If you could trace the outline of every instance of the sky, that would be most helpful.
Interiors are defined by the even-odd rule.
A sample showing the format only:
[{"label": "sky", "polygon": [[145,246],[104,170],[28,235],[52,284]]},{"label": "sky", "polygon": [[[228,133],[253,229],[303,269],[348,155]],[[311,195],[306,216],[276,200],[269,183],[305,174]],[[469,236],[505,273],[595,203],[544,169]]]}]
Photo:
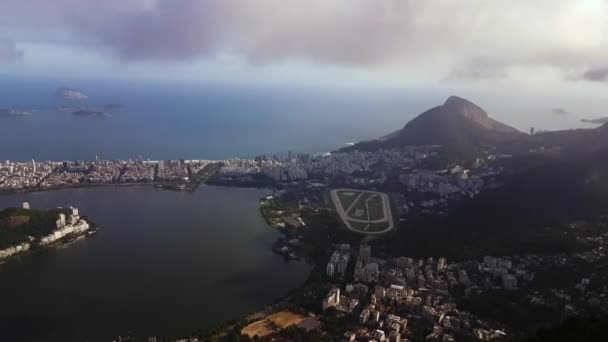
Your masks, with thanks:
[{"label": "sky", "polygon": [[217,81],[222,82],[383,87],[410,89],[435,89],[441,93],[470,94],[486,102],[510,101],[509,105],[495,106],[499,112],[517,108],[521,99],[532,104],[525,111],[530,116],[533,110],[541,110],[555,122],[569,116],[586,117],[608,116],[602,101],[608,89],[608,0],[254,0],[1,0],[0,5],[0,74],[22,77],[59,77],[120,78],[150,80]]}]

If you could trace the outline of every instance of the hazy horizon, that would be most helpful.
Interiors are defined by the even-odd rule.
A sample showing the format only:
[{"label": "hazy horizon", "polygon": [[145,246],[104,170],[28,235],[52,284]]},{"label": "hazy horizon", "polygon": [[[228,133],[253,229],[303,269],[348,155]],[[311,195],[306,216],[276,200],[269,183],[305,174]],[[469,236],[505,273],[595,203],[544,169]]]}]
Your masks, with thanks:
[{"label": "hazy horizon", "polygon": [[[57,86],[80,87],[81,82],[142,82],[160,84],[216,84],[254,88],[281,87],[324,89],[366,89],[396,91],[406,95],[424,93],[429,100],[422,106],[403,107],[404,115],[411,116],[443,102],[448,95],[459,95],[479,104],[497,119],[527,132],[532,125],[538,130],[590,127],[579,120],[608,116],[602,99],[608,86],[608,47],[607,36],[608,2],[604,0],[556,0],[498,2],[445,0],[429,2],[380,0],[283,2],[275,0],[217,0],[195,1],[141,0],[79,1],[5,0],[0,5],[0,74],[4,80],[57,80]],[[373,120],[385,119],[377,113],[369,113]],[[8,105],[0,101],[0,108]]]}]

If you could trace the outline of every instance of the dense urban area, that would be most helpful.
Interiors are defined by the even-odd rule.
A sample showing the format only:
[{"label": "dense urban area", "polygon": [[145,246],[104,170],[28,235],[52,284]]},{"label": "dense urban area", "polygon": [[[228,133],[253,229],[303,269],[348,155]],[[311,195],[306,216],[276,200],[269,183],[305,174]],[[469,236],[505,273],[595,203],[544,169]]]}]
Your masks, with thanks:
[{"label": "dense urban area", "polygon": [[[316,265],[307,283],[275,304],[232,324],[184,341],[209,340],[249,340],[287,341],[310,340],[352,341],[487,340],[517,337],[532,328],[561,322],[569,318],[604,313],[608,299],[606,283],[603,222],[573,222],[568,225],[569,233],[583,248],[571,252],[465,257],[461,255],[426,257],[397,255],[384,240],[404,235],[415,238],[415,230],[408,236],[408,224],[420,218],[445,217],[451,204],[471,200],[483,193],[501,188],[504,176],[512,172],[505,162],[512,158],[508,155],[483,153],[468,164],[452,164],[440,169],[431,161],[442,153],[440,146],[419,146],[373,152],[340,152],[314,156],[303,154],[216,161],[190,160],[154,161],[140,159],[127,161],[5,162],[1,163],[1,188],[6,191],[44,190],[80,186],[150,184],[168,189],[193,190],[201,181],[226,186],[252,186],[273,189],[269,195],[260,199],[260,211],[270,226],[281,231],[284,236],[275,243],[274,251],[287,259],[304,260]],[[351,188],[355,194],[364,190],[388,196],[396,229],[376,237],[366,232],[347,232],[328,193],[335,188]],[[348,213],[362,216],[369,208],[361,207]],[[72,212],[67,220],[70,225],[79,218]],[[154,337],[148,341],[158,341],[163,339]],[[119,340],[133,340],[122,336]]]},{"label": "dense urban area", "polygon": [[[486,340],[527,341],[565,323],[578,319],[602,319],[608,308],[608,264],[604,250],[608,236],[608,198],[601,175],[607,167],[586,149],[586,142],[598,140],[602,131],[576,131],[554,134],[524,134],[492,120],[479,108],[463,99],[450,98],[445,104],[421,115],[428,117],[454,111],[469,125],[470,140],[454,138],[451,144],[403,144],[415,132],[410,124],[387,139],[366,142],[324,155],[294,154],[220,160],[125,160],[0,162],[0,189],[6,192],[51,190],[69,187],[148,185],[170,190],[193,191],[201,184],[268,189],[268,194],[259,199],[260,212],[270,227],[282,232],[272,249],[287,261],[306,262],[314,266],[307,282],[268,307],[210,331],[200,332],[180,341],[440,341],[473,341]],[[67,218],[59,216],[51,234],[82,224],[74,208]],[[164,337],[148,337],[148,342],[173,341]],[[142,338],[126,336],[117,341],[138,341]],[[7,257],[18,248],[0,253]],[[48,237],[39,236],[43,245]]]}]

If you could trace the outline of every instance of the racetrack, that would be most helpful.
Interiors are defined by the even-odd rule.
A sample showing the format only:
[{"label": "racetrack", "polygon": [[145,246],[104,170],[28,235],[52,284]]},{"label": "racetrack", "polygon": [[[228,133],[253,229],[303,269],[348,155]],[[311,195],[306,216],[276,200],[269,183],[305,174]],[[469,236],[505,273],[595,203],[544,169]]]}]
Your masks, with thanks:
[{"label": "racetrack", "polygon": [[[394,222],[391,210],[390,200],[387,194],[379,192],[348,189],[335,189],[330,191],[331,197],[339,217],[348,229],[357,233],[370,234],[382,234],[394,229]],[[354,200],[351,197],[356,196]]]}]

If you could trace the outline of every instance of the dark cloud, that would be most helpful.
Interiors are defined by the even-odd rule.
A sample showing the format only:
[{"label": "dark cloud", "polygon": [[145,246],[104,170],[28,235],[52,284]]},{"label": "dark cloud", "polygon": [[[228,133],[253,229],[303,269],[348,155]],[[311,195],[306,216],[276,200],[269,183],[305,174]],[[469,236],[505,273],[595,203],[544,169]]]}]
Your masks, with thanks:
[{"label": "dark cloud", "polygon": [[82,30],[89,33],[99,43],[109,48],[120,57],[127,60],[184,60],[214,54],[230,36],[230,29],[233,25],[232,13],[228,11],[227,3],[233,0],[228,0],[224,2],[212,1],[195,1],[189,0],[171,1],[161,0],[156,8],[152,10],[130,13],[119,14],[104,22],[91,25],[81,23]]},{"label": "dark cloud", "polygon": [[[597,65],[608,58],[608,49],[601,45],[606,17],[578,15],[578,2],[570,0],[535,0],[533,4],[528,0],[494,1],[466,0],[456,1],[380,0],[70,0],[0,0],[0,28],[33,30],[37,33],[58,32],[70,44],[77,44],[130,61],[178,61],[211,58],[226,51],[244,57],[253,63],[269,63],[292,59],[359,67],[432,65],[433,72],[449,71],[448,80],[502,79],[510,75],[513,67],[549,67],[575,71],[580,74],[584,66]],[[606,74],[591,72],[586,79],[604,81]],[[48,44],[53,39],[40,34],[37,39]],[[541,21],[543,29],[524,24]],[[477,51],[484,51],[483,59],[478,57]]]},{"label": "dark cloud", "polygon": [[595,68],[589,69],[582,74],[581,78],[584,80],[595,82],[608,82],[608,67],[603,67],[601,68]]},{"label": "dark cloud", "polygon": [[24,55],[23,51],[19,50],[14,42],[6,38],[0,37],[0,63],[5,62],[14,62],[19,61],[23,59]]},{"label": "dark cloud", "polygon": [[601,125],[608,123],[608,117],[598,117],[600,118],[586,119],[582,119],[581,122],[586,123],[592,124]]},{"label": "dark cloud", "polygon": [[418,49],[407,51],[407,47],[414,44],[409,33],[411,21],[410,5],[414,0],[380,0],[371,2],[366,0],[320,0],[298,1],[268,0],[104,0],[3,0],[0,4],[0,26],[10,26],[25,28],[44,26],[68,32],[73,43],[108,52],[125,60],[170,60],[179,61],[210,57],[223,52],[237,53],[254,63],[266,63],[288,59],[302,59],[337,64],[361,65],[378,64],[391,60],[401,60]]},{"label": "dark cloud", "polygon": [[128,60],[185,60],[211,56],[224,51],[235,52],[245,56],[254,63],[264,63],[291,58],[312,60],[338,64],[375,64],[406,55],[401,53],[403,46],[407,41],[406,29],[409,25],[408,0],[395,1],[385,0],[374,2],[358,0],[323,2],[315,0],[308,2],[289,2],[273,0],[246,1],[240,0],[182,0],[178,1],[158,0],[155,7],[149,10],[124,13],[91,25],[85,22],[79,24],[80,30],[122,58]]},{"label": "dark cloud", "polygon": [[565,115],[569,115],[572,113],[562,108],[556,108],[552,110],[552,113],[557,116]]}]

